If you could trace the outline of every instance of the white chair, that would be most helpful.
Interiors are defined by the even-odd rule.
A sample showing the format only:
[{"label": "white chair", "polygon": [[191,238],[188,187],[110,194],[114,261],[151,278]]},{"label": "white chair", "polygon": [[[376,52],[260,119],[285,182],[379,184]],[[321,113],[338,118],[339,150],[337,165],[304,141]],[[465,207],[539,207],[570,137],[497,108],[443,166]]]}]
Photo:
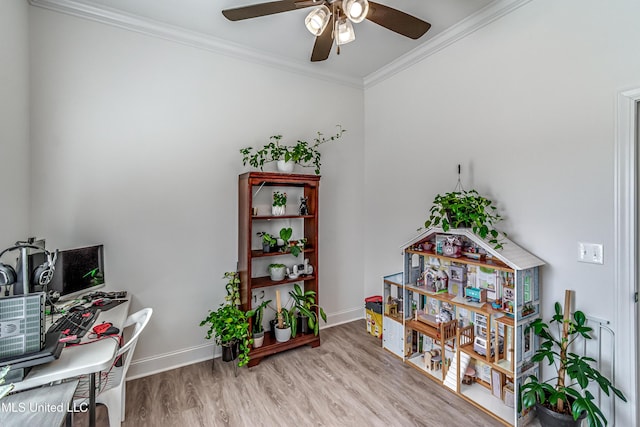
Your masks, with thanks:
[{"label": "white chair", "polygon": [[[134,327],[131,337],[118,351],[113,365],[107,373],[101,373],[100,379],[95,382],[99,384],[96,393],[96,403],[105,405],[107,408],[110,427],[120,426],[125,417],[126,388],[125,383],[126,374],[132,358],[138,338],[148,323],[152,314],[152,308],[145,308],[129,316],[125,322],[123,329],[132,326]],[[89,378],[82,378],[77,390],[74,401],[76,407],[87,400],[89,393]],[[121,358],[121,363],[115,363]]]}]

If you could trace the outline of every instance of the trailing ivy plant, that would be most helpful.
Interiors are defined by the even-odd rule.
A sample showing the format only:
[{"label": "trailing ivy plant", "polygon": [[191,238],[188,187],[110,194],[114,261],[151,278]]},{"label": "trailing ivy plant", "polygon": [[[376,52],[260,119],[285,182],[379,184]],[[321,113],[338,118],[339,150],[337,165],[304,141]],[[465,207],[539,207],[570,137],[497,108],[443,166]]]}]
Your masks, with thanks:
[{"label": "trailing ivy plant", "polygon": [[436,195],[429,213],[429,217],[425,223],[425,228],[441,226],[445,233],[451,228],[471,228],[474,233],[484,239],[488,238],[489,243],[493,244],[495,250],[503,247],[500,234],[507,237],[507,233],[499,233],[493,226],[503,218],[497,213],[497,209],[491,200],[482,196],[475,190],[466,191],[462,190]]},{"label": "trailing ivy plant", "polygon": [[303,167],[313,167],[316,175],[320,175],[321,159],[321,154],[318,149],[320,145],[330,141],[334,141],[340,138],[346,130],[341,127],[341,125],[337,125],[338,131],[333,135],[326,137],[321,132],[317,132],[317,136],[313,139],[313,143],[301,140],[297,141],[296,145],[290,146],[281,144],[282,135],[275,135],[270,137],[270,142],[266,144],[260,149],[255,149],[252,147],[246,147],[239,150],[242,155],[243,165],[248,164],[253,167],[262,170],[266,163],[282,160],[287,161],[292,161]]}]

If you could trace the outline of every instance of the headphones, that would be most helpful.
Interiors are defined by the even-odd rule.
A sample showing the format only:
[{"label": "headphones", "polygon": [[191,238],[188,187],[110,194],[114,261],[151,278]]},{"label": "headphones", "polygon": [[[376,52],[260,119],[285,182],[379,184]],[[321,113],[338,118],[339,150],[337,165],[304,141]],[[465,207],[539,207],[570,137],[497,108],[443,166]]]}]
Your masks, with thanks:
[{"label": "headphones", "polygon": [[[49,284],[53,277],[58,251],[56,250],[53,254],[45,249],[41,247],[29,244],[24,244],[18,243],[15,245],[5,249],[0,253],[0,258],[6,253],[15,250],[26,248],[36,249],[44,251],[47,257],[46,261],[36,268],[33,273],[31,279],[31,284],[44,286]],[[17,275],[15,269],[11,266],[0,262],[0,286],[11,285],[17,281]]]}]

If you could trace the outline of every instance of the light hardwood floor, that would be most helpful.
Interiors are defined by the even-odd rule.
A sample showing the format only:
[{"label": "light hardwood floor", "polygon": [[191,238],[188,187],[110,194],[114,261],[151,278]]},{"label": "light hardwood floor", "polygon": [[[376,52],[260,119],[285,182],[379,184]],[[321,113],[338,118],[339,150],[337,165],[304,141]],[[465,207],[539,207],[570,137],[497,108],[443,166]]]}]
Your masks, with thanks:
[{"label": "light hardwood floor", "polygon": [[[463,427],[501,426],[498,422],[473,406],[406,365],[381,348],[380,340],[366,333],[364,319],[322,330],[322,346],[315,348],[303,347],[263,359],[260,364],[252,368],[239,368],[236,378],[231,364],[216,360],[215,371],[211,371],[211,360],[128,382],[127,387],[126,419],[122,426],[275,426],[279,425],[306,426],[440,426]],[[98,426],[108,426],[106,408],[98,406]],[[86,426],[88,419],[81,414],[74,419],[74,426]]]}]

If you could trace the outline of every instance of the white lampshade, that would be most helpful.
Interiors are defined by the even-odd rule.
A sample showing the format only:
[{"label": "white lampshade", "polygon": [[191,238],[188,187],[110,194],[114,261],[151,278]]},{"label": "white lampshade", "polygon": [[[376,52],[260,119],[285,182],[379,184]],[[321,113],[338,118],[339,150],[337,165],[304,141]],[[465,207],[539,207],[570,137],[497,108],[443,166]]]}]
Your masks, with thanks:
[{"label": "white lampshade", "polygon": [[366,17],[368,13],[369,9],[369,4],[367,0],[343,0],[342,4],[342,8],[347,17],[353,22],[356,23],[362,22]]},{"label": "white lampshade", "polygon": [[315,9],[310,12],[305,19],[305,24],[307,28],[313,35],[318,36],[322,34],[330,20],[331,13],[329,9],[325,4]]},{"label": "white lampshade", "polygon": [[335,32],[336,45],[341,45],[346,44],[355,40],[355,34],[352,23],[347,19],[341,19],[337,24]]}]

